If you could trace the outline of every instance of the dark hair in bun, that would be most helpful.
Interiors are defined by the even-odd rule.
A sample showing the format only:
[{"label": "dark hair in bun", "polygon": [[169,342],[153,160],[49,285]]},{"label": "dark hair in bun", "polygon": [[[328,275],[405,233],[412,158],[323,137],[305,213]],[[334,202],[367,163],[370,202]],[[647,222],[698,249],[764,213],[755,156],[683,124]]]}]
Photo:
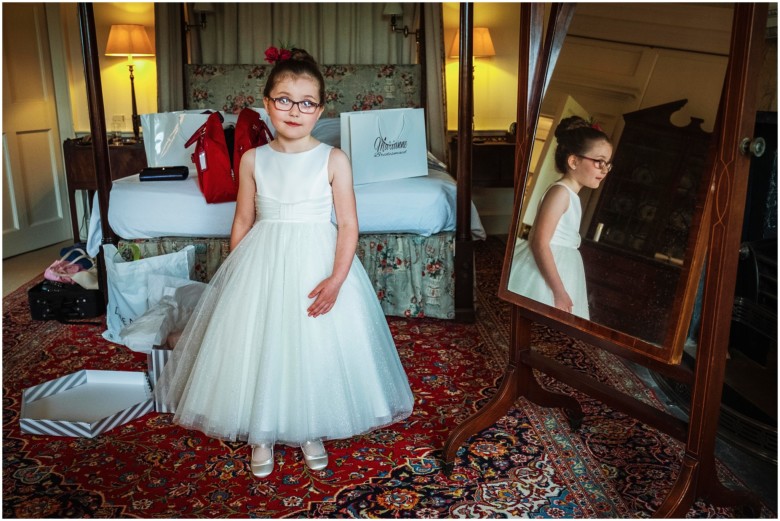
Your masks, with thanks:
[{"label": "dark hair in bun", "polygon": [[556,170],[561,173],[566,173],[567,169],[567,160],[570,155],[585,155],[594,141],[602,140],[611,143],[608,137],[598,125],[590,122],[579,116],[571,116],[561,120],[555,130],[555,136],[557,140],[557,145],[555,153],[555,162]]},{"label": "dark hair in bun", "polygon": [[294,48],[290,49],[291,57],[287,59],[277,61],[271,71],[266,82],[263,93],[264,97],[270,97],[272,90],[277,82],[288,76],[299,76],[306,75],[311,77],[319,83],[319,103],[325,103],[325,85],[324,78],[315,59],[306,51],[302,49]]}]

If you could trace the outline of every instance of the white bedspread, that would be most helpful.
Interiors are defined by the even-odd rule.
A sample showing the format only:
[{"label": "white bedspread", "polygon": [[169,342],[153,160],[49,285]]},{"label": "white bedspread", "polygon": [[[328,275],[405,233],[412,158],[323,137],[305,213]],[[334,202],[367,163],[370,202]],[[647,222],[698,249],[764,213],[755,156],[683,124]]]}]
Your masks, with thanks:
[{"label": "white bedspread", "polygon": [[[142,182],[135,175],[114,181],[110,192],[109,222],[117,236],[127,239],[144,239],[173,236],[184,237],[229,237],[236,203],[207,204],[197,184],[197,176],[191,174],[187,180]],[[456,220],[456,184],[452,177],[431,165],[427,176],[361,185],[355,186],[355,192],[360,233],[406,233],[428,236],[445,231],[454,231]],[[102,239],[102,232],[96,194],[90,220],[87,245],[88,254],[97,256]],[[472,237],[483,240],[486,236],[476,209],[472,202]]]}]

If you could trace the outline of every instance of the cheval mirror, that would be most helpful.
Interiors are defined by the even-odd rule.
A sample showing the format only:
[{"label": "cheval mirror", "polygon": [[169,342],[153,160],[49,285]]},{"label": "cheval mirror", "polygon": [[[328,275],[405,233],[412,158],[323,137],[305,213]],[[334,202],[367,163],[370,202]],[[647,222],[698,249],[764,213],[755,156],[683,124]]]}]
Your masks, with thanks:
[{"label": "cheval mirror", "polygon": [[[682,517],[699,496],[719,505],[758,504],[751,492],[730,490],[721,484],[715,472],[714,448],[724,373],[750,153],[739,145],[753,133],[756,87],[768,4],[632,4],[633,18],[623,4],[552,4],[547,21],[542,4],[524,4],[521,8],[520,53],[514,205],[498,296],[512,304],[512,335],[508,365],[496,395],[480,410],[453,430],[443,449],[445,468],[452,468],[457,448],[471,435],[494,423],[522,396],[542,407],[564,407],[574,430],[582,420],[582,409],[575,398],[547,391],[535,379],[532,369],[540,371],[686,443],[677,482],[655,515]],[[515,243],[526,239],[544,190],[559,177],[553,167],[554,128],[562,118],[574,114],[596,120],[613,142],[613,168],[597,190],[582,189],[581,253],[585,267],[590,317],[582,318],[524,296],[512,290]],[[691,410],[686,422],[546,358],[531,348],[532,320],[692,387]],[[643,28],[642,23],[689,19],[692,15],[708,22],[682,34]],[[688,333],[699,337],[693,369],[680,364]],[[609,10],[610,28],[593,22]],[[698,297],[701,314],[692,325],[692,313]]]}]

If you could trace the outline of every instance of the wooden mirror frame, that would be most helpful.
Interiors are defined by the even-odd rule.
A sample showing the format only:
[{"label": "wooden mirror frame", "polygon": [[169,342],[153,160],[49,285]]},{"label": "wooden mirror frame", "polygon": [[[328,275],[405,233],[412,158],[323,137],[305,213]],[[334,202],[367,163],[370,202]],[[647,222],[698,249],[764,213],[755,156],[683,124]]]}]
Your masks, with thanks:
[{"label": "wooden mirror frame", "polygon": [[[508,287],[516,238],[522,226],[521,218],[535,137],[542,100],[562,47],[570,21],[576,9],[574,3],[554,7],[546,38],[538,60],[533,56],[529,57],[530,68],[535,62],[544,72],[544,79],[539,75],[529,88],[527,111],[522,119],[527,122],[524,136],[518,135],[516,156],[514,205],[498,292],[500,298],[521,307],[523,316],[546,325],[552,325],[570,335],[640,363],[650,360],[659,371],[666,364],[680,364],[695,302],[705,255],[706,229],[701,225],[709,220],[705,203],[714,179],[715,136],[713,132],[705,169],[701,176],[686,247],[686,254],[668,311],[669,318],[660,343],[655,344],[637,336],[565,312],[509,290]],[[522,105],[523,93],[518,93],[518,107]],[[527,45],[532,49],[539,46],[533,41]],[[526,57],[521,54],[521,62]],[[621,143],[616,143],[617,151]]]},{"label": "wooden mirror frame", "polygon": [[[753,518],[760,512],[760,501],[755,493],[742,489],[730,489],[719,481],[714,453],[728,348],[730,318],[733,305],[740,238],[750,161],[740,150],[740,142],[753,132],[756,93],[768,4],[738,3],[734,7],[730,52],[718,117],[714,133],[713,182],[708,188],[695,250],[697,262],[706,262],[699,342],[693,370],[666,362],[636,349],[627,349],[620,338],[596,334],[587,329],[593,323],[583,320],[574,320],[529,299],[513,301],[509,359],[499,389],[482,408],[453,429],[441,450],[445,472],[453,471],[457,450],[470,436],[495,423],[521,396],[538,406],[565,408],[572,428],[577,430],[583,418],[582,408],[574,397],[552,392],[542,387],[534,376],[534,369],[542,372],[685,443],[685,449],[675,483],[654,516],[683,518],[697,497],[721,506],[749,505]],[[531,330],[532,320],[618,354],[691,386],[691,404],[687,422],[554,361],[531,349]],[[551,56],[555,56],[555,32],[561,29],[554,21],[560,19],[562,6],[554,5],[545,45],[540,47],[538,29],[529,27],[539,21],[536,4],[523,4],[521,12],[518,121],[526,121],[527,137],[518,139],[515,174],[527,167],[544,84]],[[694,296],[695,289],[685,293],[686,298]],[[538,48],[539,66],[535,66]]]}]

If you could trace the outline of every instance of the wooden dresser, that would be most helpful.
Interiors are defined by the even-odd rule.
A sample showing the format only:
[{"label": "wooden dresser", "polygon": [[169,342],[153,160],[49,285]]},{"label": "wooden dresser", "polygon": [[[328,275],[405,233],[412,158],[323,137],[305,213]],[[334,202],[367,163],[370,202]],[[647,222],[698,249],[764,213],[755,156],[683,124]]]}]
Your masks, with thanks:
[{"label": "wooden dresser", "polygon": [[[472,142],[472,187],[510,188],[514,187],[514,174],[515,142],[507,141],[506,137],[475,137]],[[451,167],[450,171],[453,177],[457,177],[458,166],[457,161],[457,148],[458,138],[455,136],[450,139],[450,157]]]},{"label": "wooden dresser", "polygon": [[[80,139],[70,139],[64,141],[63,145],[68,195],[74,240],[78,240],[79,234],[79,227],[75,204],[75,190],[88,190],[91,210],[92,197],[97,188],[97,181],[94,163],[92,146],[90,142],[85,143]],[[110,167],[112,180],[119,179],[137,173],[147,166],[145,151],[142,143],[135,144],[109,145],[109,152]]]}]

